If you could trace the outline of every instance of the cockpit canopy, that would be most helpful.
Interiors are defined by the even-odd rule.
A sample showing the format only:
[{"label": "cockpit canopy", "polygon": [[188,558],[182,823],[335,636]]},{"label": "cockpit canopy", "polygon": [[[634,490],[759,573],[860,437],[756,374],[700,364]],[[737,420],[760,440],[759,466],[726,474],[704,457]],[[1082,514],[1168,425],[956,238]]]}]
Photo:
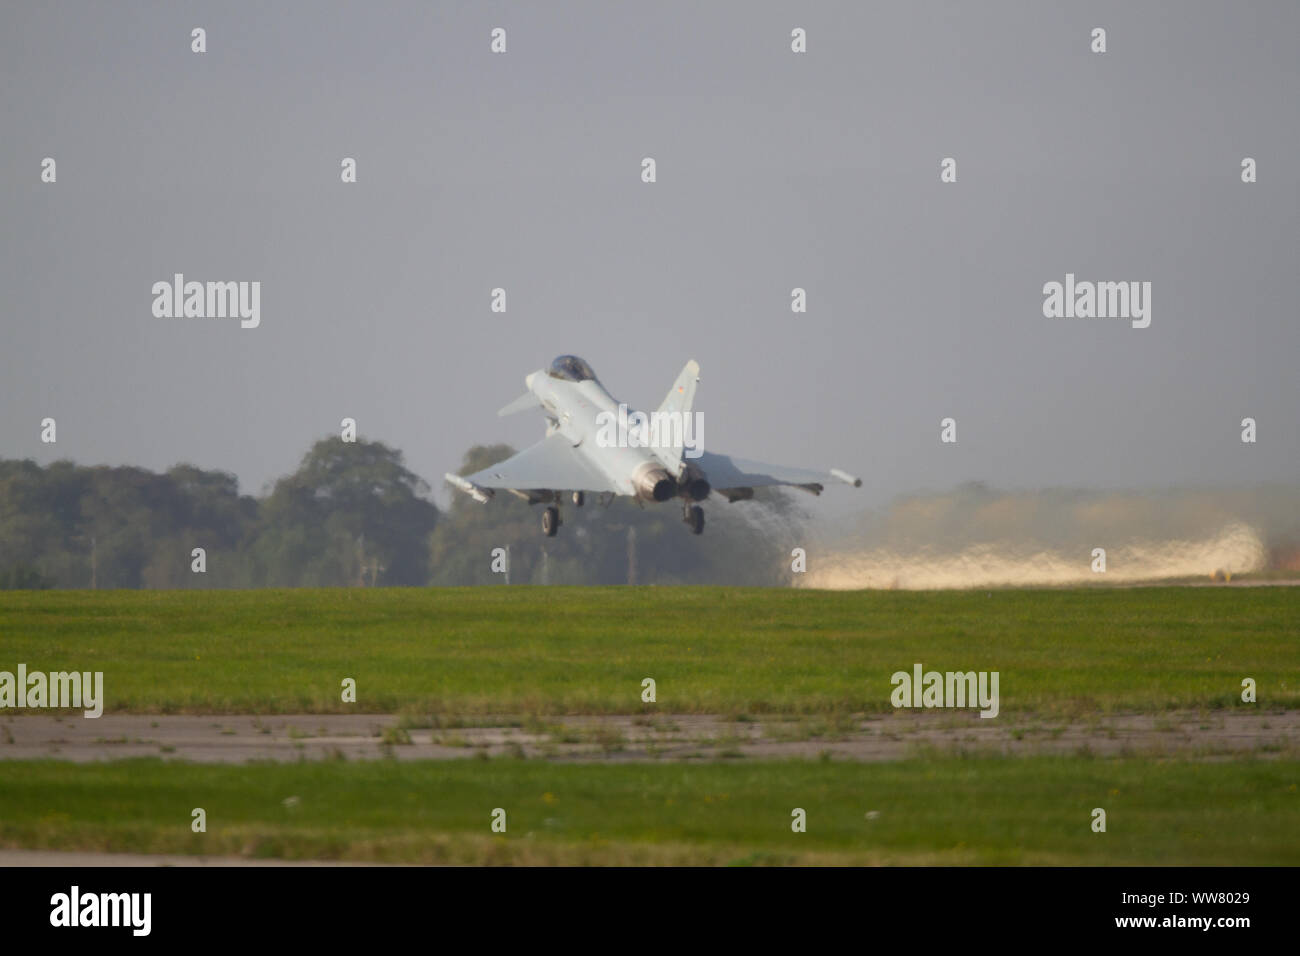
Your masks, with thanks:
[{"label": "cockpit canopy", "polygon": [[548,372],[551,377],[573,382],[578,382],[596,379],[594,371],[583,359],[573,355],[561,355],[552,362]]}]

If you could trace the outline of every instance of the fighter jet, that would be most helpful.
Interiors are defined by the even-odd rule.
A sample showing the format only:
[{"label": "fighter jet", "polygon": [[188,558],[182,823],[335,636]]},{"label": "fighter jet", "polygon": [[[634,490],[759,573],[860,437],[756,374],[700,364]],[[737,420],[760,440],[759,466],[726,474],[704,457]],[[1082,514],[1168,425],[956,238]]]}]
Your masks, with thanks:
[{"label": "fighter jet", "polygon": [[704,530],[704,513],[700,504],[715,490],[731,503],[753,498],[754,488],[785,485],[820,494],[828,478],[859,487],[862,480],[835,468],[827,472],[759,463],[703,450],[699,416],[692,411],[701,368],[694,360],[688,361],[656,413],[633,412],[613,398],[597,378],[590,365],[575,355],[560,355],[547,368],[525,376],[526,393],[497,412],[502,416],[535,408],[541,409],[547,421],[546,438],[522,452],[467,477],[446,473],[446,481],[484,504],[498,491],[506,491],[532,504],[545,504],[541,528],[547,537],[555,536],[561,523],[559,505],[567,493],[575,507],[582,507],[586,493],[599,494],[607,505],[616,495],[630,496],[642,503],[658,503],[681,498],[684,521],[697,536]]}]

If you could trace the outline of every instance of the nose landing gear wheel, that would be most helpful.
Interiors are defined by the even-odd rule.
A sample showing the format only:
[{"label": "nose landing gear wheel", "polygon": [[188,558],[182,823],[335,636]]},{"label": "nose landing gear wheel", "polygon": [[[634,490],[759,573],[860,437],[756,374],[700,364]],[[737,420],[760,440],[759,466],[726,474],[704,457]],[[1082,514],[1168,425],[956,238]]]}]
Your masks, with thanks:
[{"label": "nose landing gear wheel", "polygon": [[560,522],[559,511],[554,507],[547,507],[544,511],[542,517],[542,526],[544,534],[548,537],[554,537],[557,533]]},{"label": "nose landing gear wheel", "polygon": [[582,507],[584,503],[584,493],[581,491],[574,491],[572,494],[572,498],[573,504],[577,507]]},{"label": "nose landing gear wheel", "polygon": [[702,534],[705,522],[703,509],[700,506],[696,505],[690,508],[688,519],[693,534],[698,535]]}]

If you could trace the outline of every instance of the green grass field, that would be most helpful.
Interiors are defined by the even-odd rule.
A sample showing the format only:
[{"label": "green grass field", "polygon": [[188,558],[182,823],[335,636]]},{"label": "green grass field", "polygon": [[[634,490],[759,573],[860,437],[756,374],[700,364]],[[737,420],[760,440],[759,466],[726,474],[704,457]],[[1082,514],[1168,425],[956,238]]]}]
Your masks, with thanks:
[{"label": "green grass field", "polygon": [[[917,592],[856,592],[715,588],[504,588],[229,591],[8,592],[0,596],[0,669],[103,670],[108,712],[274,713],[343,711],[502,714],[685,712],[708,713],[813,713],[889,711],[890,675],[921,661],[928,670],[999,670],[1002,713],[1091,713],[1238,706],[1242,678],[1256,679],[1261,706],[1293,707],[1300,703],[1300,588],[1166,588]],[[648,676],[657,681],[657,704],[641,703],[641,681]],[[345,676],[357,680],[357,703],[343,703],[340,688]]]},{"label": "green grass field", "polygon": [[[919,661],[929,670],[999,670],[1003,715],[1069,715],[1240,707],[1241,678],[1256,679],[1261,708],[1294,708],[1300,698],[1300,589],[1159,588],[949,592],[839,592],[712,588],[504,588],[448,589],[7,593],[0,597],[0,670],[103,670],[108,713],[392,712],[460,718],[488,715],[684,713],[821,715],[889,711],[890,675]],[[967,756],[938,751],[888,763],[806,760],[563,763],[545,759],[375,760],[220,765],[137,759],[94,763],[0,760],[0,846],[365,861],[474,863],[1261,864],[1300,864],[1300,762],[1286,749],[1225,759],[1093,757],[1085,750],[1073,755]],[[339,685],[345,676],[357,680],[358,703],[343,703]],[[190,832],[193,807],[208,811],[208,833]],[[807,833],[790,832],[794,807],[808,811]],[[1107,809],[1107,833],[1092,832],[1092,808]],[[657,680],[657,704],[640,700],[645,676]],[[507,833],[489,831],[496,806],[507,811]]]},{"label": "green grass field", "polygon": [[[509,760],[398,763],[393,761],[230,766],[175,764],[143,759],[85,766],[56,762],[0,762],[0,846],[35,848],[434,863],[726,864],[730,863],[913,864],[1179,864],[1300,865],[1300,761],[1243,760],[1230,763],[1029,757],[931,760],[878,764],[801,761],[692,764],[563,764]],[[191,833],[191,810],[206,810],[208,832]],[[491,813],[506,810],[507,833],[491,834]],[[794,807],[807,811],[807,832],[790,830]],[[1092,832],[1092,810],[1106,809],[1106,833]]]}]

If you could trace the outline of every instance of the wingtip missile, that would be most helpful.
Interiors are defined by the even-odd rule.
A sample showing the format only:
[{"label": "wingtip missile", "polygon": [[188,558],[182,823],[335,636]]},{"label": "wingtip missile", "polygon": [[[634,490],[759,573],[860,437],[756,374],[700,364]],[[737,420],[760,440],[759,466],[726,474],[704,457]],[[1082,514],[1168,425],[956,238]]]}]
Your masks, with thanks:
[{"label": "wingtip missile", "polygon": [[831,469],[830,474],[837,479],[855,487],[861,487],[862,483],[861,479],[846,472],[839,469]]},{"label": "wingtip missile", "polygon": [[480,503],[487,503],[493,495],[493,491],[474,484],[461,476],[447,472],[444,477],[447,482],[469,495]]}]

